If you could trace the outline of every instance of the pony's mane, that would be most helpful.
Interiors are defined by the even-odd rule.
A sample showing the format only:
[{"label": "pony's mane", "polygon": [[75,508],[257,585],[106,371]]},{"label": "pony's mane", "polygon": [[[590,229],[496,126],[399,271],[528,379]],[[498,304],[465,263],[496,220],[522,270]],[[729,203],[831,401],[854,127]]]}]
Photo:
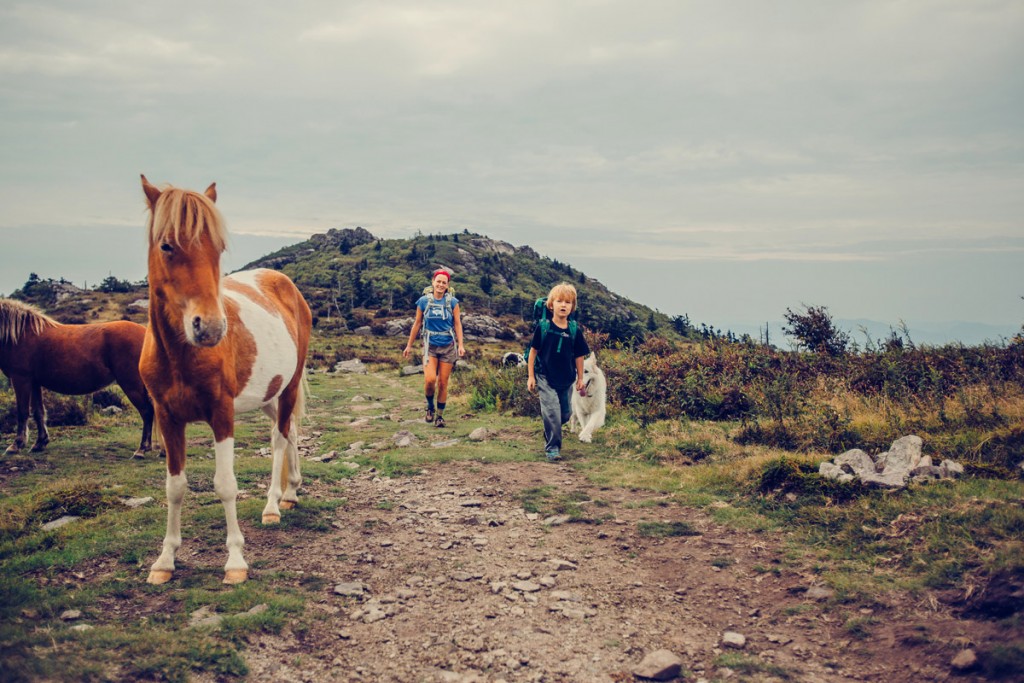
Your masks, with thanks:
[{"label": "pony's mane", "polygon": [[171,242],[179,246],[197,244],[204,236],[209,238],[218,252],[223,252],[226,246],[226,229],[224,220],[213,202],[205,195],[197,192],[171,187],[163,189],[151,216],[149,233],[151,246],[158,243]]},{"label": "pony's mane", "polygon": [[47,327],[58,326],[59,322],[48,316],[32,305],[11,299],[0,299],[0,343],[7,344],[16,344],[20,336],[28,333],[38,335]]}]

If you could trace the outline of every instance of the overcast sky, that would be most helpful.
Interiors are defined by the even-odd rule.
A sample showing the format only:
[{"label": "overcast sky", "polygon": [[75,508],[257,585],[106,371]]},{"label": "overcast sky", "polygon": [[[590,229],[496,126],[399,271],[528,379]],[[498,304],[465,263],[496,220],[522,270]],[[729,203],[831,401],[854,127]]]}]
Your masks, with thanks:
[{"label": "overcast sky", "polygon": [[141,3],[116,0],[35,0],[0,4],[0,292],[10,293],[29,273],[95,282],[108,275],[138,280],[145,275],[144,206],[138,177],[200,190],[216,180],[222,209],[241,249],[270,249],[333,228],[361,226],[384,238],[470,229],[575,265],[623,295],[661,310],[718,325],[780,318],[788,306],[825,305],[836,317],[899,321],[967,320],[1019,327],[1024,311],[1024,6],[1020,0],[778,1],[576,1],[208,2]]}]

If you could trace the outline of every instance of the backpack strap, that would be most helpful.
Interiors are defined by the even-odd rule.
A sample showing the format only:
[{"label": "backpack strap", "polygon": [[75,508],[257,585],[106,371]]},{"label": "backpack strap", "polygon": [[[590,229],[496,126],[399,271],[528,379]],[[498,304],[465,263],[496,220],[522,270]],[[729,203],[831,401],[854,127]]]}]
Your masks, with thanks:
[{"label": "backpack strap", "polygon": [[[425,366],[429,355],[429,339],[432,333],[427,328],[425,319],[423,325],[421,332],[423,339],[423,363]],[[447,291],[442,300],[447,319],[454,321],[454,315],[452,302],[453,296],[450,291]],[[431,289],[431,293],[427,295],[429,297],[426,304],[426,310],[430,310],[431,306],[436,306]],[[454,326],[452,336],[454,337]]]},{"label": "backpack strap", "polygon": [[[550,320],[546,318],[542,318],[538,324],[541,331],[541,345],[543,345],[544,339],[548,332],[551,324]],[[574,343],[578,330],[578,323],[573,320],[568,320],[568,327],[569,335]],[[556,351],[556,353],[560,352],[562,342],[565,337],[560,337]]]}]

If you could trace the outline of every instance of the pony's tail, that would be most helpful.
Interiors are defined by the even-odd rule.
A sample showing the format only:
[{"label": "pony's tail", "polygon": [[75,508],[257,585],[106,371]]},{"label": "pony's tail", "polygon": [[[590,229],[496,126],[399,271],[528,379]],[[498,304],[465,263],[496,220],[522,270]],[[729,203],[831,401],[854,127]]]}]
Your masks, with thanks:
[{"label": "pony's tail", "polygon": [[296,427],[300,426],[306,415],[306,398],[309,391],[308,374],[304,365],[302,369],[302,374],[297,394],[295,407],[293,413]]}]

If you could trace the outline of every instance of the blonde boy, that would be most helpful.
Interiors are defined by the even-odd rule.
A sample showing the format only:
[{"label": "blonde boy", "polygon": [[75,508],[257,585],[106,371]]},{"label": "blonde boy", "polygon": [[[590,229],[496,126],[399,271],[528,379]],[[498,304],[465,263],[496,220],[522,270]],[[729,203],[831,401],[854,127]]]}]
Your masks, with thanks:
[{"label": "blonde boy", "polygon": [[550,320],[542,320],[535,329],[528,359],[528,391],[538,391],[545,438],[545,455],[549,461],[559,460],[562,440],[562,426],[569,421],[571,415],[570,394],[574,387],[578,392],[583,390],[583,360],[590,352],[582,331],[575,322],[568,320],[577,303],[577,291],[571,284],[562,283],[552,288],[547,297],[546,306],[550,313]]}]

